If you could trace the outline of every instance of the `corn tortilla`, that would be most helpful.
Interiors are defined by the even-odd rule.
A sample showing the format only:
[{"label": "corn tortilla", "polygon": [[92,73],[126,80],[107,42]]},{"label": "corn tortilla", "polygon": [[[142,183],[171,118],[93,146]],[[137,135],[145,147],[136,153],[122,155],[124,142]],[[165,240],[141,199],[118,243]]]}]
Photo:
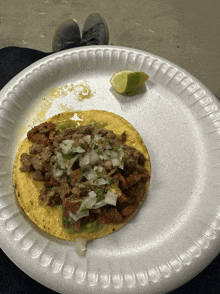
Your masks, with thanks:
[{"label": "corn tortilla", "polygon": [[[103,225],[100,230],[91,232],[69,233],[62,225],[62,216],[60,206],[50,207],[38,199],[40,190],[43,186],[43,183],[33,180],[30,174],[22,172],[19,169],[21,165],[20,158],[22,153],[29,153],[29,148],[32,144],[26,137],[20,145],[16,154],[13,172],[13,181],[16,197],[19,204],[29,219],[45,232],[57,238],[65,240],[74,241],[78,238],[84,238],[90,240],[106,236],[118,230],[128,222],[134,215],[140,207],[142,203],[140,205],[129,219],[125,223]],[[107,123],[103,128],[113,131],[116,135],[121,135],[125,130],[127,137],[126,144],[137,149],[139,151],[145,155],[146,161],[145,167],[148,171],[149,175],[151,174],[150,158],[146,147],[143,142],[141,137],[137,131],[123,118],[113,113],[99,110],[90,110],[86,111],[65,112],[54,116],[47,120],[47,122],[57,123],[70,120],[76,114],[80,120],[76,122],[80,125],[86,125],[94,121],[102,123]],[[145,196],[147,193],[149,184],[149,180],[146,185]]]}]

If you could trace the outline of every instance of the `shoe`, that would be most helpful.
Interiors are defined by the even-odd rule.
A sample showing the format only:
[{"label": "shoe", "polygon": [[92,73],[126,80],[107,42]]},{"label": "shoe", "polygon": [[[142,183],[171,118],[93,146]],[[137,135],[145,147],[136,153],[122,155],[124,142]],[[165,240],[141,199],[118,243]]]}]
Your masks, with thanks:
[{"label": "shoe", "polygon": [[92,45],[108,45],[109,39],[109,31],[106,23],[103,17],[102,17],[97,13],[91,13],[87,18],[84,25],[82,33],[82,39],[81,46]]},{"label": "shoe", "polygon": [[69,48],[77,47],[80,46],[81,39],[79,26],[75,20],[67,19],[69,20],[65,20],[58,25],[54,34],[52,45],[52,51],[55,52]]}]

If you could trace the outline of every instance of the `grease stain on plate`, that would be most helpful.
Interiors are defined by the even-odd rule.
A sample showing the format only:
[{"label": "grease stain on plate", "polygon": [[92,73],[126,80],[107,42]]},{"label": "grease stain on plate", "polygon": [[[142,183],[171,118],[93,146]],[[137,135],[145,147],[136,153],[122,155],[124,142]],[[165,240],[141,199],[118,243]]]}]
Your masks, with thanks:
[{"label": "grease stain on plate", "polygon": [[[77,100],[77,101],[82,102],[86,99],[89,99],[94,96],[95,92],[92,91],[87,81],[81,80],[73,84],[74,83],[69,83],[63,86],[58,87],[54,87],[44,94],[44,96],[37,101],[37,105],[35,104],[29,113],[19,131],[19,137],[18,142],[25,136],[29,128],[32,128],[34,125],[39,124],[47,119],[46,115],[47,115],[48,110],[52,107],[54,102],[58,99],[62,99],[67,96],[71,98],[73,102]],[[58,110],[61,112],[71,112],[75,110],[74,107],[68,104],[65,104],[65,100],[64,100],[58,104]]]},{"label": "grease stain on plate", "polygon": [[83,80],[84,81],[80,81],[77,83],[76,84],[70,83],[64,86],[55,88],[52,91],[52,96],[58,98],[60,98],[66,96],[70,93],[73,93],[74,97],[72,97],[76,99],[80,102],[81,102],[85,99],[87,99],[91,98],[94,94],[91,90],[89,85],[87,81]]},{"label": "grease stain on plate", "polygon": [[74,107],[66,105],[62,104],[64,103],[59,103],[58,107],[60,111],[65,112],[73,112],[74,111]]}]

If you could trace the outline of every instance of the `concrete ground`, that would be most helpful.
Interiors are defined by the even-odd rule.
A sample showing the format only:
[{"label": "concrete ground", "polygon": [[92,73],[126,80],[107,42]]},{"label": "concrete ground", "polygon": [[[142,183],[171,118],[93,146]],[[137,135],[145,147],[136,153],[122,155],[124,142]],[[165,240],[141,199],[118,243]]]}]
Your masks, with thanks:
[{"label": "concrete ground", "polygon": [[135,48],[143,50],[158,55],[175,63],[187,70],[201,81],[215,94],[220,87],[220,81],[219,77],[220,71],[220,39],[219,35],[220,29],[220,6],[217,0],[134,0],[43,0],[33,1],[29,0],[1,0],[0,5],[0,48],[7,46],[18,46],[32,48],[47,52],[51,51],[52,38],[57,25],[65,19],[72,18],[76,19],[82,30],[82,28],[86,17],[92,12],[97,12],[104,16],[109,27],[110,35],[110,44]]}]

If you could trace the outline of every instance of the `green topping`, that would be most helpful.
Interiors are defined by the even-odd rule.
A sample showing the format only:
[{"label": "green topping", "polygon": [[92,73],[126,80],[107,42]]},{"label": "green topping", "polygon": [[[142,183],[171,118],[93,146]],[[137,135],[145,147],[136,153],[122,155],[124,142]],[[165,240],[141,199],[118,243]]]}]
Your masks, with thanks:
[{"label": "green topping", "polygon": [[126,159],[126,157],[124,155],[121,160],[121,164],[123,165]]},{"label": "green topping", "polygon": [[104,138],[104,141],[110,145],[112,148],[112,142],[106,138]]},{"label": "green topping", "polygon": [[97,202],[99,202],[104,199],[103,194],[104,196],[104,190],[101,188],[97,188],[94,190],[96,194]]},{"label": "green topping", "polygon": [[95,171],[98,177],[101,177],[102,175],[102,171],[101,171],[97,169]]},{"label": "green topping", "polygon": [[113,151],[118,152],[119,152],[122,147],[120,146],[113,146],[112,149]]},{"label": "green topping", "polygon": [[93,179],[93,184],[98,185],[99,184],[99,180],[103,178],[99,176],[100,177],[97,177],[94,181]]},{"label": "green topping", "polygon": [[62,132],[66,130],[68,128],[74,128],[76,127],[76,123],[72,122],[74,121],[69,120],[69,121],[62,122],[58,122],[56,125],[56,130],[57,134],[61,134],[59,133]]},{"label": "green topping", "polygon": [[103,155],[104,151],[102,150],[98,150],[97,153],[99,155]]},{"label": "green topping", "polygon": [[88,167],[82,168],[80,166],[80,170],[83,172],[85,172],[89,170],[89,168]]},{"label": "green topping", "polygon": [[75,221],[69,217],[64,217],[63,215],[63,222],[68,225],[75,226],[76,225],[76,221]]},{"label": "green topping", "polygon": [[90,120],[89,123],[91,125],[93,125],[99,128],[103,128],[103,127],[107,126],[107,123],[103,122],[99,122],[95,120]]},{"label": "green topping", "polygon": [[119,187],[113,184],[111,185],[111,189],[118,190],[116,191],[121,191]]},{"label": "green topping", "polygon": [[119,180],[119,177],[117,177],[115,178],[110,180],[110,185],[114,185],[114,182]]},{"label": "green topping", "polygon": [[86,150],[85,145],[82,143],[80,143],[80,147],[84,149],[85,150]]},{"label": "green topping", "polygon": [[58,163],[57,161],[56,165],[56,169],[58,169],[62,170],[62,168]]},{"label": "green topping", "polygon": [[69,160],[74,157],[79,153],[75,152],[70,152],[66,154],[65,154],[61,151],[59,152],[63,155],[62,156],[65,160]]},{"label": "green topping", "polygon": [[81,212],[88,212],[89,210],[89,208],[85,207],[84,206],[81,210]]},{"label": "green topping", "polygon": [[80,232],[93,233],[99,231],[104,227],[104,225],[99,223],[97,220],[93,222],[90,222],[86,224],[84,223],[83,225],[83,218],[82,221],[81,226],[79,230],[75,230],[74,228],[63,228],[69,233],[82,233]]}]

